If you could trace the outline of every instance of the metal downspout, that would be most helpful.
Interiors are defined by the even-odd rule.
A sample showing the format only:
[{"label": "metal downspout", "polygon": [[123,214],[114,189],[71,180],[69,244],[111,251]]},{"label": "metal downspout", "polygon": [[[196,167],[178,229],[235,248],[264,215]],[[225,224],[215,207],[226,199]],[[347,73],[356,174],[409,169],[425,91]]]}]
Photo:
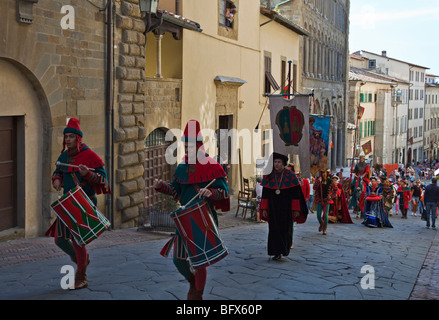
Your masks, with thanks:
[{"label": "metal downspout", "polygon": [[114,189],[113,168],[113,139],[112,135],[113,129],[113,18],[113,0],[108,0],[107,7],[107,23],[106,27],[107,31],[106,56],[106,99],[106,107],[105,120],[106,124],[105,129],[106,148],[105,146],[106,154],[105,158],[107,177],[109,182],[111,193],[106,195],[106,201],[107,217],[111,223],[111,230],[114,226],[113,205],[112,193]]}]

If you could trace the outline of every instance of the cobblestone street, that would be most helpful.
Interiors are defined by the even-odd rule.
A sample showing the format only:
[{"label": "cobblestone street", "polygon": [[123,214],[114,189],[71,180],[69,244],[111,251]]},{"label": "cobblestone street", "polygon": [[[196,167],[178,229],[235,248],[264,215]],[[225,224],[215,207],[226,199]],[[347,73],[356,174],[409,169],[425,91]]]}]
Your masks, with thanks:
[{"label": "cobblestone street", "polygon": [[[328,236],[323,236],[317,232],[318,225],[315,214],[310,214],[306,224],[295,226],[294,247],[289,256],[278,262],[272,261],[266,254],[267,224],[245,221],[231,212],[220,217],[222,239],[229,250],[229,256],[218,263],[208,268],[208,278],[204,298],[208,300],[397,300],[438,299],[439,252],[437,246],[439,239],[434,231],[426,228],[420,218],[410,217],[405,221],[398,216],[390,218],[394,229],[372,229],[364,226],[356,218],[353,225],[336,224],[328,226]],[[60,285],[62,266],[72,262],[53,243],[53,239],[44,237],[26,240],[16,240],[0,243],[0,299],[79,299],[83,300],[110,299],[184,300],[189,286],[176,271],[171,258],[165,259],[159,255],[159,251],[166,242],[170,234],[164,233],[146,232],[130,229],[106,232],[89,246],[91,261],[88,271],[89,286],[85,289],[75,291],[63,290]],[[374,289],[362,289],[361,279],[367,274],[361,269],[365,266],[372,266],[374,271]]]}]

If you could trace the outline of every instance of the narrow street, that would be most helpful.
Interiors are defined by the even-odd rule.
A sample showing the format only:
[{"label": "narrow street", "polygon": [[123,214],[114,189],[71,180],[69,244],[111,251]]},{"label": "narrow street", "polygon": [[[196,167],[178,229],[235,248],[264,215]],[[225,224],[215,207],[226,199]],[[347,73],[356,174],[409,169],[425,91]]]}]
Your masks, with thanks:
[{"label": "narrow street", "polygon": [[[209,268],[204,300],[382,300],[435,299],[439,298],[436,286],[439,272],[438,251],[430,246],[437,247],[438,239],[435,231],[425,228],[425,223],[418,217],[409,216],[406,221],[395,215],[390,219],[394,229],[373,229],[363,226],[360,221],[353,217],[354,225],[334,224],[328,226],[328,236],[319,235],[316,214],[310,214],[306,224],[295,226],[294,247],[289,256],[277,262],[270,259],[266,254],[267,224],[244,221],[240,217],[235,218],[234,210],[220,217],[222,239],[229,251],[229,256]],[[163,258],[159,253],[169,236],[164,233],[139,232],[132,229],[106,232],[89,246],[91,261],[88,271],[89,287],[82,290],[65,290],[61,288],[62,266],[72,264],[68,257],[55,246],[52,238],[40,238],[25,240],[16,240],[0,243],[0,299],[53,300],[186,300],[188,285],[176,271],[171,258]]]}]

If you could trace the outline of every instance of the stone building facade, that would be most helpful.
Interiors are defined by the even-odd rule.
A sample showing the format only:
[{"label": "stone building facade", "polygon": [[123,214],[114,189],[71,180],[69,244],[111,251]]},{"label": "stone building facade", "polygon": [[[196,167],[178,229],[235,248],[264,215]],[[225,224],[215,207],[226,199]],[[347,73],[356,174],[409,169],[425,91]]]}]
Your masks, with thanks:
[{"label": "stone building facade", "polygon": [[0,4],[0,105],[1,134],[5,139],[0,151],[3,155],[0,179],[1,193],[5,194],[1,201],[0,232],[12,231],[29,238],[42,235],[55,217],[49,206],[58,196],[51,185],[51,176],[62,147],[62,132],[69,117],[79,118],[85,142],[104,160],[112,191],[111,196],[98,195],[98,207],[111,221],[114,228],[137,226],[137,220],[143,204],[144,181],[143,177],[144,143],[146,135],[144,102],[148,83],[145,77],[145,21],[139,9],[138,0],[105,1],[101,0],[72,0],[67,3],[49,0],[3,0]]},{"label": "stone building facade", "polygon": [[301,65],[303,93],[307,94],[314,92],[314,104],[311,108],[310,113],[328,115],[332,116],[330,138],[334,147],[330,151],[327,167],[334,171],[337,167],[346,165],[345,133],[347,129],[347,117],[349,70],[348,64],[349,56],[349,22],[350,0],[327,1],[305,0],[293,0],[289,1],[271,0],[269,4],[287,18],[308,30],[311,35],[301,39]]}]

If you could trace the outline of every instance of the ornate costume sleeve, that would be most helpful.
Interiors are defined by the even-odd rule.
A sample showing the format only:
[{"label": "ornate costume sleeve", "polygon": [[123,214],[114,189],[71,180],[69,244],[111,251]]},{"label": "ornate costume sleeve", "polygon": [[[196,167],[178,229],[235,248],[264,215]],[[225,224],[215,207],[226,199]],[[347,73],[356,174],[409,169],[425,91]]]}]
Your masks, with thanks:
[{"label": "ornate costume sleeve", "polygon": [[212,194],[210,198],[211,200],[218,201],[226,199],[228,197],[226,191],[222,189],[218,188],[209,188],[209,189],[212,193]]},{"label": "ornate costume sleeve", "polygon": [[95,171],[89,171],[89,173],[84,177],[87,182],[92,185],[92,186],[94,190],[97,194],[101,194],[102,193],[107,194],[111,193],[111,191],[108,184],[106,172],[103,166],[98,168],[95,168]]},{"label": "ornate costume sleeve", "polygon": [[167,195],[171,195],[174,199],[175,201],[179,201],[179,194],[176,189],[177,189],[177,183],[173,181],[173,182],[170,183],[162,182],[161,187],[157,189],[155,189],[156,191]]}]

